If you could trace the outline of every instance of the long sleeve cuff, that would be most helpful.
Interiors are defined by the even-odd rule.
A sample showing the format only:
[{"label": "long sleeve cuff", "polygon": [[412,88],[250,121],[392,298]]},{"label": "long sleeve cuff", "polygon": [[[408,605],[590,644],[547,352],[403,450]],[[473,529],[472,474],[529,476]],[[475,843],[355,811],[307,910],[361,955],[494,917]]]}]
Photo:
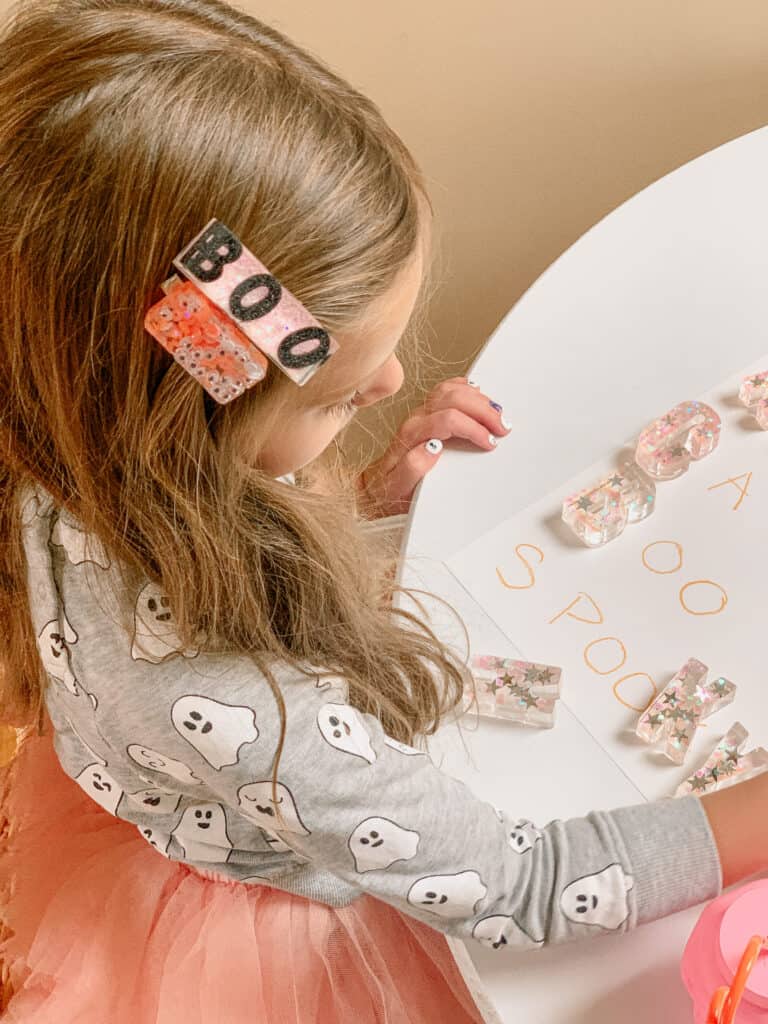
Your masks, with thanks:
[{"label": "long sleeve cuff", "polygon": [[693,795],[604,812],[621,833],[633,870],[638,925],[708,900],[719,894],[722,888],[722,869],[712,830],[700,800]]}]

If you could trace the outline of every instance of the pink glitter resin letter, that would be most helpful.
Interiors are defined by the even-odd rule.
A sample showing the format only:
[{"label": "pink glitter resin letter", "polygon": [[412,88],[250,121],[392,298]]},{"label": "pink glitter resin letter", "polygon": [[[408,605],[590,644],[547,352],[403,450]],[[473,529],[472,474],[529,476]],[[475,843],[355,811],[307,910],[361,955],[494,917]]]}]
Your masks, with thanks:
[{"label": "pink glitter resin letter", "polygon": [[655,505],[655,484],[633,462],[624,464],[610,476],[596,484],[572,495],[563,502],[562,519],[588,547],[598,547],[612,540],[622,532],[627,524],[643,520],[653,512]]},{"label": "pink glitter resin letter", "polygon": [[768,751],[761,747],[757,747],[746,753],[742,753],[748,737],[748,732],[741,723],[736,722],[730,728],[701,767],[685,780],[673,794],[677,797],[692,793],[699,795],[725,788],[738,782],[744,781],[768,770]]},{"label": "pink glitter resin letter", "polygon": [[688,469],[691,461],[699,460],[712,452],[719,442],[721,421],[716,411],[704,403],[697,401],[689,401],[679,404],[662,417],[652,422],[640,435],[637,446],[635,460],[644,471],[656,479],[672,479],[678,477]]},{"label": "pink glitter resin letter", "polygon": [[475,707],[479,716],[506,719],[530,726],[550,728],[555,724],[555,702],[560,697],[561,669],[547,665],[486,655],[478,655],[473,658],[471,664],[473,676],[477,685],[477,702],[473,700],[471,690],[465,686],[464,709],[469,710]]},{"label": "pink glitter resin letter", "polygon": [[742,380],[738,398],[749,410],[763,430],[768,430],[768,371],[749,375]]},{"label": "pink glitter resin letter", "polygon": [[736,685],[723,677],[707,682],[708,667],[697,659],[690,658],[672,680],[641,715],[636,728],[636,735],[648,743],[654,743],[663,738],[665,742],[664,755],[676,764],[682,764],[700,721],[731,702],[735,697]]}]

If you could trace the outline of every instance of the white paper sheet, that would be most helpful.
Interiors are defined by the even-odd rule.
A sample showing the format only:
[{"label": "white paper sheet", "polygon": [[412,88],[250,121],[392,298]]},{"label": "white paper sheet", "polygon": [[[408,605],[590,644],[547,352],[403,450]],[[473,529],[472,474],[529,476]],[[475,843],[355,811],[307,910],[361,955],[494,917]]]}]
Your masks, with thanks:
[{"label": "white paper sheet", "polygon": [[[743,375],[768,369],[768,356],[743,369],[705,395],[680,395],[680,401],[699,398],[715,408],[723,420],[719,447],[675,480],[657,482],[656,510],[646,521],[628,525],[621,535],[601,548],[587,549],[560,519],[563,498],[605,477],[632,449],[606,443],[608,455],[540,501],[491,530],[447,561],[451,571],[525,658],[563,667],[562,701],[649,800],[669,795],[704,759],[733,722],[739,719],[750,732],[747,748],[768,744],[768,432],[761,430],[737,397]],[[633,734],[640,710],[690,656],[697,658],[738,685],[735,701],[701,725],[682,766],[676,766]]]}]

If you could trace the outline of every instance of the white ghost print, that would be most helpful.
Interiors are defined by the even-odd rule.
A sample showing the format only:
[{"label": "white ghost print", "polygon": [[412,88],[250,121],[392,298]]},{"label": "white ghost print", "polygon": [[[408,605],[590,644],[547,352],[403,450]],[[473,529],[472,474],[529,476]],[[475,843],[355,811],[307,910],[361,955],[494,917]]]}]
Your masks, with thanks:
[{"label": "white ghost print", "polygon": [[[307,835],[311,834],[301,820],[290,790],[279,782],[276,786],[277,803],[272,800],[272,779],[247,784],[239,788],[237,794],[242,813],[269,832],[293,832]],[[277,820],[275,806],[279,807],[284,820]]]},{"label": "white ghost print", "polygon": [[213,767],[218,770],[223,766],[237,764],[240,747],[256,740],[260,734],[255,721],[255,712],[250,707],[229,705],[209,698],[195,695],[186,695],[176,700],[171,710],[171,720],[177,731]]},{"label": "white ghost print", "polygon": [[164,856],[168,859],[168,848],[171,838],[169,834],[158,830],[143,826],[136,826],[144,839]]},{"label": "white ghost print", "polygon": [[122,788],[101,763],[87,765],[76,777],[75,781],[80,785],[82,789],[107,811],[114,815],[123,793]]},{"label": "white ghost print", "polygon": [[511,916],[496,915],[480,919],[473,929],[472,936],[484,944],[496,950],[506,946],[514,948],[540,948],[543,944],[543,939],[533,939]]},{"label": "white ghost print", "polygon": [[318,712],[317,719],[318,726],[323,737],[330,745],[342,751],[362,758],[371,764],[376,760],[376,754],[372,747],[370,737],[357,711],[348,705],[336,703],[325,703]]},{"label": "white ghost print", "polygon": [[58,546],[63,546],[70,562],[74,564],[81,564],[85,562],[92,562],[104,569],[109,569],[111,562],[100,541],[96,536],[87,533],[73,523],[64,518],[63,512],[55,522],[51,536],[52,543]]},{"label": "white ghost print", "polygon": [[607,930],[616,930],[626,921],[629,915],[627,892],[633,888],[634,882],[632,876],[626,875],[619,864],[611,864],[600,872],[585,876],[570,883],[563,891],[560,898],[561,910],[568,919],[576,923],[597,926]]},{"label": "white ghost print", "polygon": [[225,810],[220,803],[198,803],[186,808],[172,834],[183,848],[183,855],[185,859],[193,861],[218,862],[226,862],[229,853],[222,857],[222,849],[231,850],[232,844],[227,834]]},{"label": "white ghost print", "polygon": [[143,813],[162,814],[168,814],[176,811],[181,799],[181,795],[155,787],[151,787],[131,794],[125,794],[126,801],[135,804]]},{"label": "white ghost print", "polygon": [[429,756],[425,751],[418,750],[391,737],[385,735],[384,740],[384,744],[403,754],[409,756]]},{"label": "white ghost print", "polygon": [[402,827],[389,819],[380,817],[371,817],[366,819],[357,826],[348,839],[348,844],[354,859],[357,872],[362,873],[370,870],[386,868],[397,861],[410,859],[416,854],[420,838],[419,833]]},{"label": "white ghost print", "polygon": [[141,766],[169,775],[184,783],[197,785],[202,784],[203,780],[197,777],[188,766],[163,754],[138,744],[132,744],[127,747],[127,752],[131,759]]},{"label": "white ghost print", "polygon": [[519,819],[509,831],[507,840],[511,848],[517,853],[522,854],[532,849],[536,841],[543,839],[543,834],[533,823],[526,819]]},{"label": "white ghost print", "polygon": [[199,652],[195,649],[184,649],[176,632],[169,599],[155,583],[149,581],[141,590],[137,599],[134,616],[134,634],[131,654],[134,660],[144,660],[154,663],[159,663],[173,655],[180,654],[188,658],[196,657]]},{"label": "white ghost print", "polygon": [[63,621],[63,627],[57,619],[50,621],[44,625],[37,639],[37,644],[43,666],[50,676],[61,683],[75,696],[79,696],[81,692],[80,686],[71,669],[69,655],[69,646],[77,642],[78,637],[62,609],[60,617]]},{"label": "white ghost print", "polygon": [[408,902],[439,916],[447,918],[464,918],[474,913],[477,902],[486,895],[487,889],[477,872],[472,869],[454,874],[438,875],[421,878],[412,885],[407,894]]}]

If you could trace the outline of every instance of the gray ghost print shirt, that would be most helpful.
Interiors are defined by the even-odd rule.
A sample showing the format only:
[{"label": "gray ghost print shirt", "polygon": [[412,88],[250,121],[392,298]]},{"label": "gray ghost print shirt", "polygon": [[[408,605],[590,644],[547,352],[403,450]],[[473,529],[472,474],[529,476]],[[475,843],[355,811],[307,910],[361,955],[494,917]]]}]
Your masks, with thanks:
[{"label": "gray ghost print shirt", "polygon": [[[31,612],[41,658],[50,680],[44,700],[54,728],[54,747],[63,770],[107,812],[131,824],[159,855],[253,885],[265,884],[340,908],[367,893],[447,934],[501,948],[531,949],[584,936],[618,932],[717,895],[721,885],[720,862],[706,815],[696,797],[633,806],[539,826],[480,799],[464,784],[437,768],[428,755],[387,736],[378,720],[349,706],[346,681],[318,670],[308,677],[284,665],[275,669],[288,716],[275,802],[270,781],[281,721],[272,691],[251,660],[238,654],[212,654],[180,647],[168,599],[154,583],[146,582],[133,593],[112,596],[115,568],[99,542],[37,485],[22,495],[22,522]],[[510,780],[510,801],[525,797],[525,780]]]}]

